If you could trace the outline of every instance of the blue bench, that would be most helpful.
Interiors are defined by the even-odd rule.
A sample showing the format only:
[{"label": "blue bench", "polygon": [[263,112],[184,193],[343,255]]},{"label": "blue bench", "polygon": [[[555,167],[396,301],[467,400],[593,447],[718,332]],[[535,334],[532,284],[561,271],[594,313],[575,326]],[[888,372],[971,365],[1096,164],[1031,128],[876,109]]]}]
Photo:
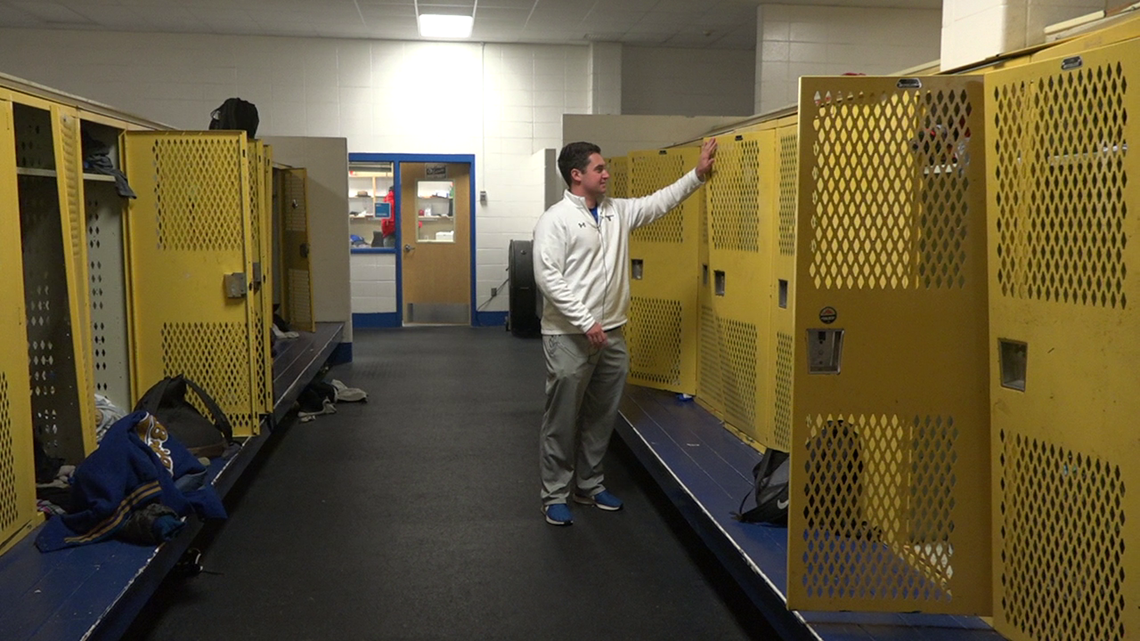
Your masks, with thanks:
[{"label": "blue bench", "polygon": [[[203,525],[194,517],[176,538],[156,547],[134,545],[113,540],[42,555],[34,545],[34,531],[0,558],[0,638],[5,641],[28,640],[57,641],[75,639],[119,639],[192,542]],[[275,411],[264,419],[260,436],[248,439],[228,459],[215,459],[207,472],[218,493],[224,497],[271,436],[273,427],[285,418],[304,386],[310,382],[338,345],[344,328],[341,323],[320,323],[315,333],[302,333],[299,338],[282,342],[274,364]]]},{"label": "blue bench", "polygon": [[978,617],[903,613],[799,612],[787,609],[787,529],[738,522],[731,517],[753,486],[752,471],[761,454],[723,427],[717,419],[692,401],[681,401],[672,393],[629,385],[623,399],[617,432],[782,638],[835,641],[887,641],[921,639],[925,641],[1000,641],[1004,638]]}]

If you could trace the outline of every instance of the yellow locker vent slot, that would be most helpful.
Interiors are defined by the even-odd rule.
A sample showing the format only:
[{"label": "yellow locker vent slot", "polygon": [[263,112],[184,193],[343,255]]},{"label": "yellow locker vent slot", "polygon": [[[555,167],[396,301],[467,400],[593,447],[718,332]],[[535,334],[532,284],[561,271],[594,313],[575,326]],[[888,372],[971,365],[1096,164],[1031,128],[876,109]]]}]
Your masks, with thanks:
[{"label": "yellow locker vent slot", "polygon": [[1031,639],[1129,639],[1124,623],[1126,600],[1124,592],[1126,542],[1124,538],[1126,494],[1119,465],[1019,434],[1000,433],[1001,442],[1000,555],[1005,560],[1001,575],[1003,618]]},{"label": "yellow locker vent slot", "polygon": [[719,344],[717,320],[712,307],[707,305],[702,305],[701,309],[700,332],[700,342],[698,356],[698,397],[719,411],[723,411],[723,385],[719,353]]},{"label": "yellow locker vent slot", "polygon": [[290,300],[300,303],[291,308],[292,316],[289,323],[303,327],[311,325],[313,321],[311,314],[311,307],[303,303],[310,300],[311,292],[310,275],[309,271],[292,269],[289,274]]},{"label": "yellow locker vent slot", "polygon": [[[307,210],[304,206],[288,207],[285,219],[285,231],[291,232],[308,233],[307,220]],[[290,189],[291,194],[304,193],[304,187],[300,184],[302,180],[298,175],[294,174],[288,178],[293,184]]]},{"label": "yellow locker vent slot", "polygon": [[15,524],[21,515],[19,510],[20,502],[17,490],[16,465],[14,447],[13,426],[9,410],[9,402],[7,376],[0,372],[0,533],[5,533]]},{"label": "yellow locker vent slot", "polygon": [[1124,107],[1126,80],[1120,62],[1087,68],[1031,82],[1006,83],[995,90],[999,114],[995,119],[997,135],[996,150],[998,256],[997,277],[1003,296],[1124,309],[1126,305],[1125,284],[1125,157],[1128,151],[1124,132],[1127,115]]},{"label": "yellow locker vent slot", "polygon": [[759,179],[760,147],[759,141],[752,139],[737,141],[727,141],[718,148],[717,177],[706,186],[709,192],[708,206],[717,212],[711,219],[712,233],[712,247],[718,250],[728,250],[758,252],[760,235],[757,213],[760,209]]},{"label": "yellow locker vent slot", "polygon": [[[629,174],[629,196],[635,198],[645,196],[671,184],[685,173],[685,158],[677,154],[665,154],[661,155],[634,155],[629,160],[631,167]],[[675,208],[653,223],[634,230],[631,239],[636,242],[651,242],[681,245],[684,237],[683,205]]]},{"label": "yellow locker vent slot", "polygon": [[[248,355],[248,331],[245,323],[166,323],[161,330],[163,375],[169,376],[184,374],[196,382],[215,399],[232,424],[235,434],[255,434],[257,426],[253,422],[258,418],[250,414]],[[190,393],[188,397],[204,415],[210,417],[209,411],[198,403],[196,395]]]},{"label": "yellow locker vent slot", "polygon": [[609,196],[617,198],[626,198],[630,197],[630,182],[629,159],[625,156],[608,158],[605,165],[610,177],[607,192]]},{"label": "yellow locker vent slot", "polygon": [[717,317],[717,326],[719,341],[722,350],[720,355],[724,401],[725,420],[744,432],[753,434],[756,414],[756,373],[757,329],[755,325],[729,319]]},{"label": "yellow locker vent slot", "polygon": [[[966,91],[939,90],[916,92],[817,93],[814,98],[819,108],[811,125],[819,137],[812,149],[813,214],[810,223],[812,259],[808,270],[817,288],[840,289],[963,288],[964,276],[967,207],[964,198],[964,171],[970,159],[964,154],[971,134],[966,122],[973,109]],[[918,202],[910,202],[915,190],[922,194]],[[917,190],[916,179],[923,181]]]},{"label": "yellow locker vent slot", "polygon": [[682,323],[682,305],[681,301],[636,297],[632,297],[630,316],[639,320],[635,323],[627,323],[625,335],[629,344],[630,360],[630,375],[631,379],[666,385],[681,385]]},{"label": "yellow locker vent slot", "polygon": [[805,516],[807,522],[804,585],[809,596],[823,598],[856,598],[861,600],[947,602],[953,599],[948,586],[953,575],[953,549],[949,542],[955,526],[952,518],[956,430],[952,418],[935,416],[915,417],[908,421],[896,415],[818,416],[809,419],[810,431],[803,468],[807,476]]},{"label": "yellow locker vent slot", "polygon": [[782,332],[777,332],[777,349],[774,423],[774,447],[784,451],[791,451],[793,369],[794,348],[792,336]]},{"label": "yellow locker vent slot", "polygon": [[700,205],[700,241],[702,250],[706,255],[709,242],[708,225],[709,223],[707,202],[703,199]]},{"label": "yellow locker vent slot", "polygon": [[779,142],[780,147],[779,156],[779,214],[778,242],[781,255],[790,256],[795,256],[795,230],[797,211],[796,207],[798,184],[797,173],[798,151],[798,135],[794,129],[781,135]]},{"label": "yellow locker vent slot", "polygon": [[[217,168],[231,166],[234,161],[233,141],[202,138],[158,138],[153,143],[157,221],[158,244],[160,249],[178,251],[244,251],[244,230],[232,224],[233,212],[242,210],[243,188],[240,179],[241,173],[236,171],[221,171]],[[201,175],[212,176],[210,181],[199,181]],[[204,192],[200,190],[202,184],[210,188]],[[187,172],[188,166],[197,170]]]},{"label": "yellow locker vent slot", "polygon": [[82,165],[79,138],[79,123],[77,117],[64,114],[54,114],[60,121],[57,129],[60,139],[63,167],[57,167],[60,176],[66,214],[70,221],[70,248],[74,255],[80,258],[77,264],[82,265],[81,257],[85,255],[83,232],[85,225],[81,195],[81,178],[80,173]]}]

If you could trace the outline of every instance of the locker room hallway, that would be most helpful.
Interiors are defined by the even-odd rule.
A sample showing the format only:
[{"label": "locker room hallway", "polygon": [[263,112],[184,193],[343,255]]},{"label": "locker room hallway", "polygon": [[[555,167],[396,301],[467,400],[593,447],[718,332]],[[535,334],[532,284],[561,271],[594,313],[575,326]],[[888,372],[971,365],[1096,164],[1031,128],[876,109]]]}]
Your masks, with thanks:
[{"label": "locker room hallway", "polygon": [[515,338],[500,328],[420,327],[355,333],[354,362],[332,368],[330,376],[369,393],[369,403],[339,403],[338,412],[307,423],[290,422],[274,436],[228,498],[229,521],[205,529],[194,546],[204,549],[204,573],[192,578],[168,577],[129,632],[126,638],[159,640],[222,639],[772,639],[776,636],[615,434],[606,463],[607,487],[626,502],[625,511],[614,513],[573,505],[574,523],[570,528],[547,525],[540,512],[537,454],[545,372],[540,341]]}]

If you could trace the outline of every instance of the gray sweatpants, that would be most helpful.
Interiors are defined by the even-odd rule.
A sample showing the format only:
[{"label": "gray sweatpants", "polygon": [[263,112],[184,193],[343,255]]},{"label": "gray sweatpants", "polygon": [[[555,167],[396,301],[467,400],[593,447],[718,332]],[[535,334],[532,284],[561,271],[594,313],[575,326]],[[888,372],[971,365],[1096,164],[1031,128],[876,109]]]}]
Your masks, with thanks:
[{"label": "gray sweatpants", "polygon": [[547,370],[546,403],[540,439],[540,473],[542,484],[541,498],[544,505],[568,502],[571,491],[587,496],[592,496],[604,490],[603,459],[614,427],[629,368],[629,358],[621,327],[607,332],[609,343],[601,349],[592,348],[586,336],[581,334],[543,335],[543,343]]}]

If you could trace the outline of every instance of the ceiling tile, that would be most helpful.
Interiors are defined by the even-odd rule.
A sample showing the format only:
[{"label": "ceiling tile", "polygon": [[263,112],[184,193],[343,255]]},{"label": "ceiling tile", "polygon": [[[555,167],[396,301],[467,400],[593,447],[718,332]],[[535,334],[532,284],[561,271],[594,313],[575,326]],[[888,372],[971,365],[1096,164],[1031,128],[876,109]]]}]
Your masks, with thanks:
[{"label": "ceiling tile", "polygon": [[59,3],[41,0],[34,2],[25,1],[9,2],[11,6],[47,23],[60,25],[83,24],[92,24],[91,20],[70,8]]},{"label": "ceiling tile", "polygon": [[[268,35],[418,40],[413,0],[189,0],[0,0],[0,27],[39,27],[96,28],[145,32],[246,33]],[[474,38],[481,41],[506,42],[580,43],[584,40],[668,45],[734,49],[754,47],[757,0],[590,0],[574,3],[563,0],[478,0]],[[773,0],[785,5],[894,6],[938,10],[943,0]],[[420,9],[468,13],[476,6],[476,0],[421,0]]]},{"label": "ceiling tile", "polygon": [[0,4],[0,25],[11,27],[29,27],[42,25],[43,21],[30,14],[15,8]]},{"label": "ceiling tile", "polygon": [[503,8],[524,9],[529,12],[540,0],[479,0],[478,7],[478,12],[486,8]]}]

